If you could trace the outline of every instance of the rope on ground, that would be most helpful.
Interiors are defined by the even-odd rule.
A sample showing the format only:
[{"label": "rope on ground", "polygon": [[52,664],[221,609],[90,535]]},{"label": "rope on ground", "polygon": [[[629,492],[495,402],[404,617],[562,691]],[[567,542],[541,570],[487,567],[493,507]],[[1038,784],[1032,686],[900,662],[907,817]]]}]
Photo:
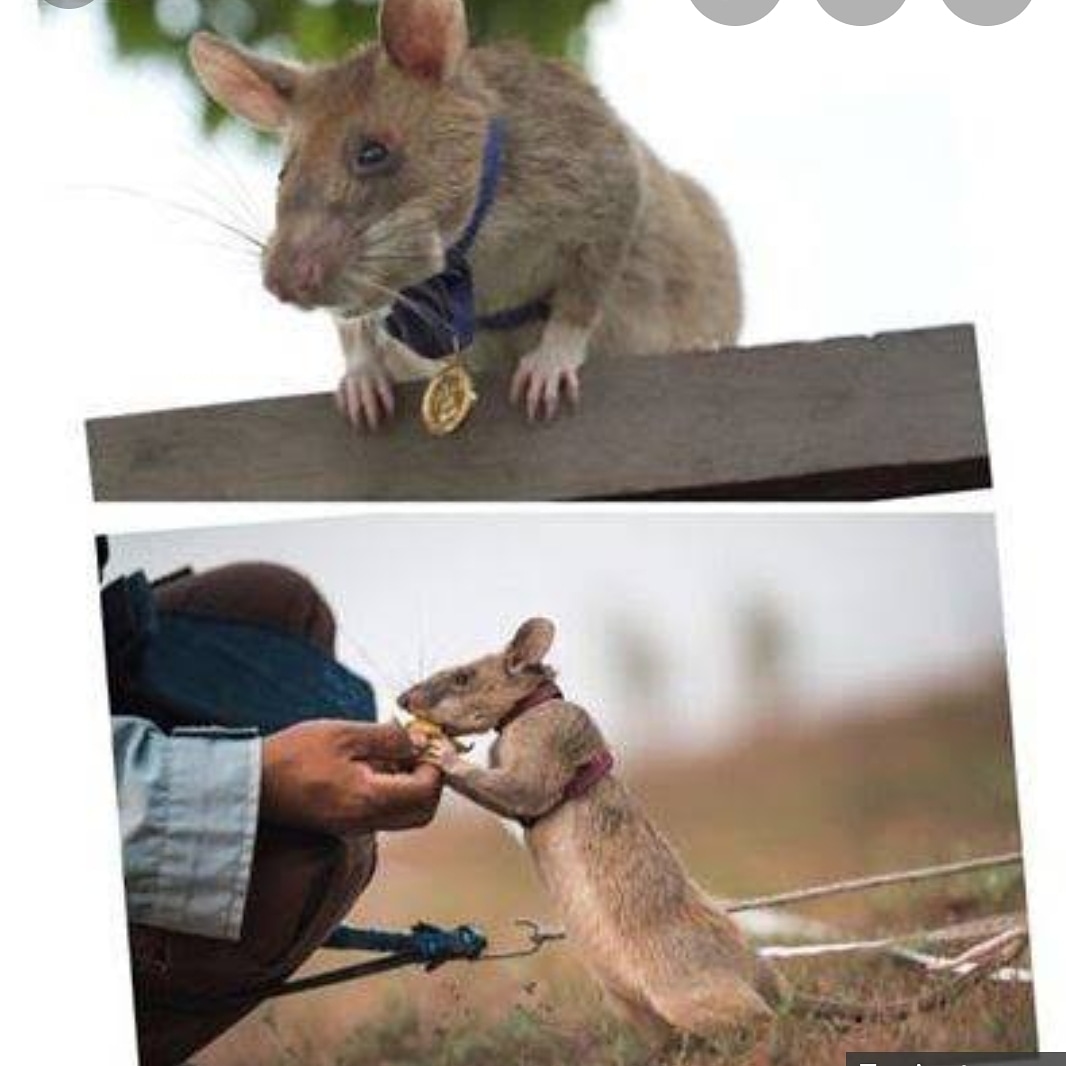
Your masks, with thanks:
[{"label": "rope on ground", "polygon": [[[966,923],[962,925],[874,939],[793,945],[766,945],[758,950],[763,958],[783,960],[869,953],[882,954],[917,945],[971,941],[981,934],[982,938],[956,957],[944,957],[914,952],[903,952],[898,955],[932,973],[950,972],[962,975],[972,972],[974,968],[999,955],[1005,947],[1027,939],[1028,933],[1024,922],[1011,921],[1009,916],[995,916],[981,923]],[[1014,969],[1008,978],[1015,981],[1030,979],[1032,975],[1022,976],[1022,971]]]},{"label": "rope on ground", "polygon": [[[1014,984],[1033,984],[1033,974],[1031,969],[1023,967],[1003,965],[997,968],[989,970],[985,975],[988,979],[997,983]],[[888,954],[898,961],[918,966],[924,970],[929,970],[943,963],[942,959],[909,948],[897,948],[889,950]],[[970,972],[966,965],[959,968],[964,972]]]},{"label": "rope on ground", "polygon": [[794,891],[724,903],[724,909],[729,913],[734,914],[784,906],[901,884],[913,883],[1020,864],[1023,860],[1020,852],[1006,854],[941,865],[836,882]]},{"label": "rope on ground", "polygon": [[930,929],[872,939],[822,943],[802,943],[794,945],[770,946],[765,948],[766,957],[785,958],[870,952],[880,952],[889,947],[923,944],[968,942],[1008,934],[1024,933],[1026,929],[1025,919],[1018,915],[1006,914]]}]

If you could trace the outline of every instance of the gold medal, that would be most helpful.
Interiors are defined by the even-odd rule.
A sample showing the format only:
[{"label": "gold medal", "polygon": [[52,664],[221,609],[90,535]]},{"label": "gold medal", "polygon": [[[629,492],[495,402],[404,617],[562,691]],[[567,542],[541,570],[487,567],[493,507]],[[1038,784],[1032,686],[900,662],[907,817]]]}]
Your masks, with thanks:
[{"label": "gold medal", "polygon": [[423,423],[429,433],[435,436],[444,436],[453,433],[466,421],[478,398],[471,375],[455,357],[448,360],[444,366],[430,381],[423,395],[421,409]]}]

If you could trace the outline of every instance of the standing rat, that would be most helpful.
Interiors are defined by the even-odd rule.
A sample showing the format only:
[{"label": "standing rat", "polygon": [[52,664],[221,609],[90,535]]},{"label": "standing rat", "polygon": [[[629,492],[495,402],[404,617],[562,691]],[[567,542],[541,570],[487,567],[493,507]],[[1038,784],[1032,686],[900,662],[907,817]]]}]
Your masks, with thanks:
[{"label": "standing rat", "polygon": [[419,720],[439,726],[448,738],[498,729],[487,769],[463,759],[447,739],[428,737],[425,757],[439,764],[450,787],[501,816],[520,820],[539,875],[559,908],[567,933],[618,1009],[652,1043],[660,1044],[680,1033],[735,1048],[737,1042],[763,1036],[775,1016],[768,1001],[779,998],[775,976],[760,961],[737,926],[688,877],[680,861],[612,769],[612,757],[599,729],[587,711],[563,698],[545,661],[555,630],[545,618],[525,622],[504,651],[431,677],[400,696],[400,705]]},{"label": "standing rat", "polygon": [[[785,1011],[845,1024],[895,1021],[942,1006],[975,975],[955,979],[911,1000],[869,1006],[795,994],[768,962],[760,958],[735,922],[688,875],[680,859],[613,771],[613,757],[600,730],[587,711],[564,698],[545,659],[555,638],[553,623],[536,617],[524,623],[503,651],[433,675],[401,695],[399,705],[415,717],[411,737],[442,770],[450,787],[502,817],[519,820],[539,874],[560,912],[568,934],[620,1013],[651,1043],[664,1046],[681,1039],[731,1054],[765,1047],[774,1018]],[[452,739],[495,730],[498,734],[486,769],[462,758]]]},{"label": "standing rat", "polygon": [[474,367],[515,364],[510,396],[532,419],[554,417],[563,399],[578,403],[580,368],[588,356],[648,355],[720,348],[736,341],[742,315],[736,250],[718,206],[694,181],[666,167],[622,121],[583,75],[568,63],[540,58],[517,44],[471,48],[463,0],[382,0],[379,39],[332,65],[309,67],[263,58],[203,31],[190,41],[190,60],[207,93],[236,116],[283,137],[285,161],[280,174],[275,230],[264,251],[264,284],[277,298],[302,308],[325,308],[337,323],[347,369],[337,391],[339,406],[354,425],[375,428],[394,412],[393,382],[434,375],[446,357],[466,349]]}]

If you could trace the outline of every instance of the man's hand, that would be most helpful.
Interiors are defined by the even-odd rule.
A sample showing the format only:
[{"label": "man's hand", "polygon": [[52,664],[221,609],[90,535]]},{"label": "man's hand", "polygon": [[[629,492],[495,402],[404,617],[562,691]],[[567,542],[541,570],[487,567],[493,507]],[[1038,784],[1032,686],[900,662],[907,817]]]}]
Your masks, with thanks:
[{"label": "man's hand", "polygon": [[409,829],[427,824],[436,812],[442,788],[441,770],[428,764],[416,762],[416,752],[405,730],[400,726],[324,721],[313,721],[294,726],[266,739],[263,746],[260,814],[265,821],[341,836],[361,832]]}]

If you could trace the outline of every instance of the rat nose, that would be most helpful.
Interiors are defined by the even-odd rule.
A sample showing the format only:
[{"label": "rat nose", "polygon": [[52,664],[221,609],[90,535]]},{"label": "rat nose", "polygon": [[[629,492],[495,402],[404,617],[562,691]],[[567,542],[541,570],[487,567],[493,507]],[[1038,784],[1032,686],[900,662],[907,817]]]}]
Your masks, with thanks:
[{"label": "rat nose", "polygon": [[264,279],[267,289],[282,302],[295,304],[304,307],[312,306],[319,301],[327,279],[327,271],[322,257],[313,250],[301,249],[287,253],[274,253],[267,263]]},{"label": "rat nose", "polygon": [[405,711],[410,711],[411,697],[411,692],[407,691],[400,695],[397,700],[398,705]]}]

